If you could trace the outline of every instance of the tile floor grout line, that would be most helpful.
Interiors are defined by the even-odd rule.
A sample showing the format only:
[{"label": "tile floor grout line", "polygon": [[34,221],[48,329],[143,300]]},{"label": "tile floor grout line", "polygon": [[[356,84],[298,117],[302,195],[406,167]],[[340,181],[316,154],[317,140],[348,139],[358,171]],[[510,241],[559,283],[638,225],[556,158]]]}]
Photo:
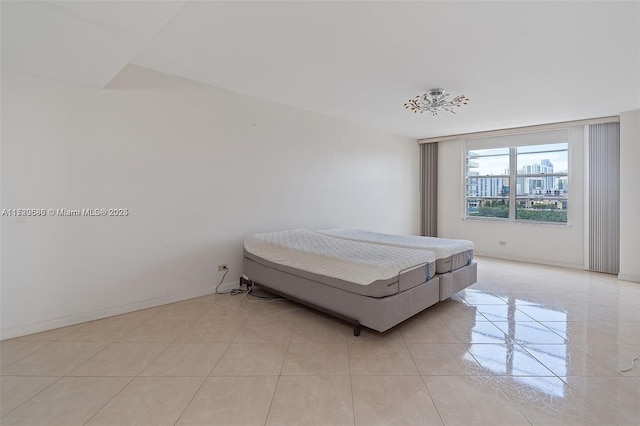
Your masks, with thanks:
[{"label": "tile floor grout line", "polygon": [[351,363],[350,342],[349,335],[346,336],[347,354],[347,361],[349,373],[349,380],[350,384],[352,401],[353,423],[354,426],[357,425],[357,414],[355,408],[355,401],[353,385],[353,375],[351,367]]},{"label": "tile floor grout line", "polygon": [[197,389],[190,399],[188,403],[187,403],[174,423],[174,426],[178,424],[191,405],[194,400],[209,378],[209,376],[202,377],[203,381],[202,382]]},{"label": "tile floor grout line", "polygon": [[[409,348],[409,346],[404,339],[404,334],[400,333],[401,338],[415,366],[421,381],[436,411],[441,422],[442,426],[445,424],[441,414],[432,396],[416,362],[414,357]],[[354,411],[354,418],[355,416],[355,409]],[[454,334],[454,337],[458,338]]]},{"label": "tile floor grout line", "polygon": [[[5,417],[32,399],[65,377],[63,376],[58,377],[58,378],[35,394],[25,400],[12,409],[8,412],[3,415],[0,419]],[[52,377],[50,376],[22,376],[25,377]],[[2,423],[0,420],[0,424]]]},{"label": "tile floor grout line", "polygon": [[[8,365],[1,369],[0,370],[0,378],[3,374],[4,376],[3,371],[10,367],[14,364],[35,353],[40,350],[41,350],[55,342],[56,341],[47,341],[46,344],[30,352],[29,352],[18,359],[12,362]],[[3,341],[0,341],[0,347],[2,342]],[[37,342],[39,341],[35,341],[33,342]]]},{"label": "tile floor grout line", "polygon": [[226,343],[227,345],[226,349],[223,352],[219,358],[211,369],[206,377],[206,379],[213,377],[212,374],[216,367],[220,362],[231,346],[233,342],[208,342],[211,343]]},{"label": "tile floor grout line", "polygon": [[[502,388],[497,380],[493,376],[489,375],[489,378],[499,390],[501,393],[512,405],[522,416],[531,426],[533,425],[533,423],[525,414],[520,408],[517,403],[511,399],[507,393],[502,390]],[[539,377],[537,376],[530,376],[533,377]],[[506,376],[509,377],[511,376]]]},{"label": "tile floor grout line", "polygon": [[[117,392],[109,399],[88,418],[82,425],[86,425],[100,412],[113,400],[129,386],[136,378],[136,376],[119,376],[122,377],[130,377],[130,380]],[[99,377],[101,376],[96,376]]]},{"label": "tile floor grout line", "polygon": [[[141,370],[136,374],[136,377],[140,377],[140,374],[148,367],[152,364],[174,344],[172,343],[168,343],[166,347],[155,356],[150,362],[143,366]],[[166,343],[164,342],[152,342],[155,343]]]},{"label": "tile floor grout line", "polygon": [[[90,342],[93,343],[107,343],[106,346],[90,357],[84,361],[82,362],[77,366],[71,369],[65,373],[64,372],[63,377],[76,377],[74,376],[69,376],[69,374],[76,370],[78,368],[90,361],[92,359],[96,357],[101,353],[107,350],[114,342]],[[71,343],[75,343],[73,342],[68,342]]]},{"label": "tile floor grout line", "polygon": [[[138,376],[149,366],[170,348],[177,340],[181,336],[189,329],[192,327],[189,324],[182,332],[178,333],[174,339],[152,360],[146,365],[138,372]],[[163,310],[162,309],[149,317],[152,318]],[[198,319],[205,315],[204,311],[198,318]],[[155,343],[165,343],[163,342],[152,342]],[[179,301],[175,303],[180,303]],[[189,319],[186,320],[189,321]]]},{"label": "tile floor grout line", "polygon": [[[238,330],[231,340],[228,342],[201,342],[204,343],[226,343],[227,345],[226,349],[223,352],[210,371],[205,380],[216,376],[212,376],[213,372],[224,356],[229,350],[235,339],[235,338],[241,329],[246,323],[249,319],[249,317],[247,317],[242,320],[242,323],[238,329]],[[191,343],[189,342],[181,342],[184,343]]]},{"label": "tile floor grout line", "polygon": [[428,395],[432,402],[440,419],[442,426],[446,425],[445,424],[444,420],[441,415],[437,405],[434,400],[433,397],[430,392],[428,386],[425,381],[424,376],[420,375],[420,378],[422,383],[426,390]]},{"label": "tile floor grout line", "polygon": [[[355,399],[353,385],[353,377],[350,371],[348,378],[349,376],[349,383],[351,394],[351,399],[352,405],[351,403],[353,418],[353,426],[357,425],[357,416],[355,408]],[[350,369],[350,365],[349,363],[349,367]]]},{"label": "tile floor grout line", "polygon": [[278,388],[282,374],[283,369],[293,336],[295,330],[295,326],[300,318],[296,318],[293,329],[289,338],[289,341],[287,345],[280,369],[278,374],[276,383],[271,399],[267,413],[265,417],[263,425],[266,425],[268,421]]},{"label": "tile floor grout line", "polygon": [[269,404],[269,408],[266,415],[264,420],[263,425],[264,426],[266,425],[272,408],[273,402],[275,398],[276,392],[277,392],[281,376],[279,375],[278,374],[277,378],[273,393],[271,397],[271,400]]}]

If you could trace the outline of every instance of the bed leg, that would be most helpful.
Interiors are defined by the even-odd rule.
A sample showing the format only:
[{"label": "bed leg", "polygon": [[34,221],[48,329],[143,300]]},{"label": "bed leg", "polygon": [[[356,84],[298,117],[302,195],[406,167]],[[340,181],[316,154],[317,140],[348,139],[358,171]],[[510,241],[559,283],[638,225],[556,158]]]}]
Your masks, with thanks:
[{"label": "bed leg", "polygon": [[359,336],[361,332],[361,329],[360,324],[354,324],[353,328],[354,334],[354,336]]}]

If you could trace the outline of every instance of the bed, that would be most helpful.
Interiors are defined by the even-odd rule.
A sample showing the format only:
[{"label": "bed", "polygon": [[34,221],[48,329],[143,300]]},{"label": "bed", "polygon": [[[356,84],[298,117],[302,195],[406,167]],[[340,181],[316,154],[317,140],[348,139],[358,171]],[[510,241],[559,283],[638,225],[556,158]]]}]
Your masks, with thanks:
[{"label": "bed", "polygon": [[[257,234],[247,237],[244,242],[244,273],[250,281],[270,291],[345,320],[354,325],[354,334],[359,336],[361,325],[383,332],[438,302],[476,282],[477,267],[468,253],[466,265],[456,260],[454,271],[450,265],[446,273],[437,273],[437,254],[421,246],[420,240],[406,240],[401,236],[394,236],[354,230],[298,230]],[[459,252],[469,253],[468,243],[459,246]],[[451,253],[452,260],[457,255]]]}]

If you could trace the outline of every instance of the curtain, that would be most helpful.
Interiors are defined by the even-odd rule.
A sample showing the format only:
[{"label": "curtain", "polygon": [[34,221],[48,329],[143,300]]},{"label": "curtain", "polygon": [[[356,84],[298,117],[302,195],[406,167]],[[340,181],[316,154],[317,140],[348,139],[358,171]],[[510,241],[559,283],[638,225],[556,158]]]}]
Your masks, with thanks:
[{"label": "curtain", "polygon": [[619,123],[609,123],[589,125],[588,166],[588,236],[589,270],[614,274],[619,272],[620,199],[619,187],[620,183],[620,142]]},{"label": "curtain", "polygon": [[422,235],[436,237],[437,235],[437,199],[438,155],[438,143],[432,143],[420,144],[421,154],[421,199]]}]

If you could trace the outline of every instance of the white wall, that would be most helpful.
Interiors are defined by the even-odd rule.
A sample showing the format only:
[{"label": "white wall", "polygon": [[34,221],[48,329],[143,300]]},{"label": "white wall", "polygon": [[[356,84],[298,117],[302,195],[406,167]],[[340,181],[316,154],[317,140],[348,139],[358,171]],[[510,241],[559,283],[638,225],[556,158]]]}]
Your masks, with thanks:
[{"label": "white wall", "polygon": [[640,247],[638,243],[640,239],[640,116],[640,110],[621,113],[620,118],[620,211],[620,269],[618,277],[624,280],[640,282]]},{"label": "white wall", "polygon": [[242,272],[242,239],[250,233],[294,228],[357,227],[388,232],[419,233],[419,149],[415,140],[379,132],[224,90],[213,88],[136,67],[127,67],[106,90],[97,90],[18,74],[2,73],[2,208],[129,208],[129,217],[43,217],[23,221],[14,217],[2,217],[1,327],[2,339],[120,313],[212,292],[222,275],[216,265],[226,263],[231,269],[224,283],[233,284]]},{"label": "white wall", "polygon": [[540,224],[508,222],[498,222],[490,220],[464,220],[464,187],[463,179],[465,140],[448,141],[439,143],[438,200],[438,237],[468,239],[474,241],[476,254],[515,260],[577,268],[584,268],[584,128],[580,126],[569,130],[570,158],[570,209],[568,225]]}]

